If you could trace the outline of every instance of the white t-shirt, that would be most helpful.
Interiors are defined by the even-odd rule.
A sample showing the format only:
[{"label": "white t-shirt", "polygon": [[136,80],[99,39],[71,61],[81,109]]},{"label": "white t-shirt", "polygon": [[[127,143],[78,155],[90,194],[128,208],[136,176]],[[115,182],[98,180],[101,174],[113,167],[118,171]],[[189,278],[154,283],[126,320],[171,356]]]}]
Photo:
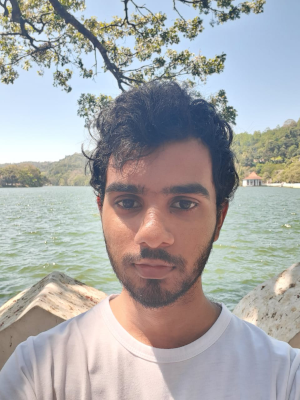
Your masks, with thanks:
[{"label": "white t-shirt", "polygon": [[183,347],[172,349],[157,349],[141,343],[132,337],[116,320],[109,305],[108,297],[89,311],[63,323],[54,328],[35,337],[31,337],[25,342],[19,345],[0,373],[0,400],[94,400],[98,399],[111,400],[165,400],[169,399],[192,400],[196,399],[207,400],[227,399],[232,400],[291,400],[300,399],[300,352],[287,344],[271,338],[258,328],[237,318],[223,304],[221,314],[209,331],[199,339]]}]

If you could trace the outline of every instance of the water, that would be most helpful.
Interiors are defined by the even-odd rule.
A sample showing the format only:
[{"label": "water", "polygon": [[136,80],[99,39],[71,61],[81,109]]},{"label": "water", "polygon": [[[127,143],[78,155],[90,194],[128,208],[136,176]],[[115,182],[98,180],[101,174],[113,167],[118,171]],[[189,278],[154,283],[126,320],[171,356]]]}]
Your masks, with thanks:
[{"label": "water", "polygon": [[[120,285],[111,269],[106,253],[101,228],[101,223],[92,189],[87,187],[45,187],[33,188],[0,189],[0,227],[1,231],[0,248],[0,306],[10,298],[39,280],[52,271],[58,270],[99,289],[108,294],[120,292]],[[300,262],[300,190],[283,188],[266,188],[239,188],[231,205],[219,239],[214,246],[212,253],[203,275],[204,290],[208,297],[224,303],[232,310],[240,299],[259,283],[277,274],[296,262]]]}]

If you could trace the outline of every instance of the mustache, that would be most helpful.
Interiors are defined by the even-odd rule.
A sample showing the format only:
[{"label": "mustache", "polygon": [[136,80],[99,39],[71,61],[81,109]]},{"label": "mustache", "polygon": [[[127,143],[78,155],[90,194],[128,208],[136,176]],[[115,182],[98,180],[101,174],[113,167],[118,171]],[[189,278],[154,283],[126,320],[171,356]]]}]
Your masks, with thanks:
[{"label": "mustache", "polygon": [[156,249],[145,248],[141,249],[140,254],[135,255],[129,253],[124,255],[123,259],[123,263],[126,265],[131,264],[142,261],[142,259],[146,258],[147,259],[151,259],[160,260],[176,266],[180,269],[184,269],[186,264],[186,260],[181,256],[177,256],[169,254],[166,250],[162,249]]}]

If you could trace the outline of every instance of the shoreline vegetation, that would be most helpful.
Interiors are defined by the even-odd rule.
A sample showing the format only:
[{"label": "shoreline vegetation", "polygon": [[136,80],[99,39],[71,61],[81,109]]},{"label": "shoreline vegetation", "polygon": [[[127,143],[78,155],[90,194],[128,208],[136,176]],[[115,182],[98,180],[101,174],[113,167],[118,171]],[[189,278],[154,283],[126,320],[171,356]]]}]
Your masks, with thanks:
[{"label": "shoreline vegetation", "polygon": [[[267,128],[263,132],[257,131],[252,134],[246,132],[234,135],[233,146],[233,150],[236,155],[236,167],[240,177],[240,182],[253,171],[262,177],[263,182],[263,186],[288,187],[299,187],[300,183],[300,119],[297,121],[290,119],[284,122],[282,127],[278,126],[274,129]],[[26,162],[14,164],[4,164],[0,165],[0,187],[40,187],[45,185],[60,186],[89,186],[90,173],[85,174],[85,170],[86,158],[80,153],[76,153],[56,162]]]}]

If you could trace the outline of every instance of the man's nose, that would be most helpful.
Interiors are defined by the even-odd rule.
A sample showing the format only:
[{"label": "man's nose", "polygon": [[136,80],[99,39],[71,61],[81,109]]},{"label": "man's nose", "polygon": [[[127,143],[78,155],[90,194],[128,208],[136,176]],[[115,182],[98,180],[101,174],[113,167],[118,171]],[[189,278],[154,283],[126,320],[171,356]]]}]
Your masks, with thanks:
[{"label": "man's nose", "polygon": [[167,226],[166,221],[158,210],[154,209],[149,209],[145,214],[141,224],[138,231],[135,236],[135,243],[141,245],[146,246],[152,248],[164,247],[171,246],[174,242],[174,236],[170,231]]}]

